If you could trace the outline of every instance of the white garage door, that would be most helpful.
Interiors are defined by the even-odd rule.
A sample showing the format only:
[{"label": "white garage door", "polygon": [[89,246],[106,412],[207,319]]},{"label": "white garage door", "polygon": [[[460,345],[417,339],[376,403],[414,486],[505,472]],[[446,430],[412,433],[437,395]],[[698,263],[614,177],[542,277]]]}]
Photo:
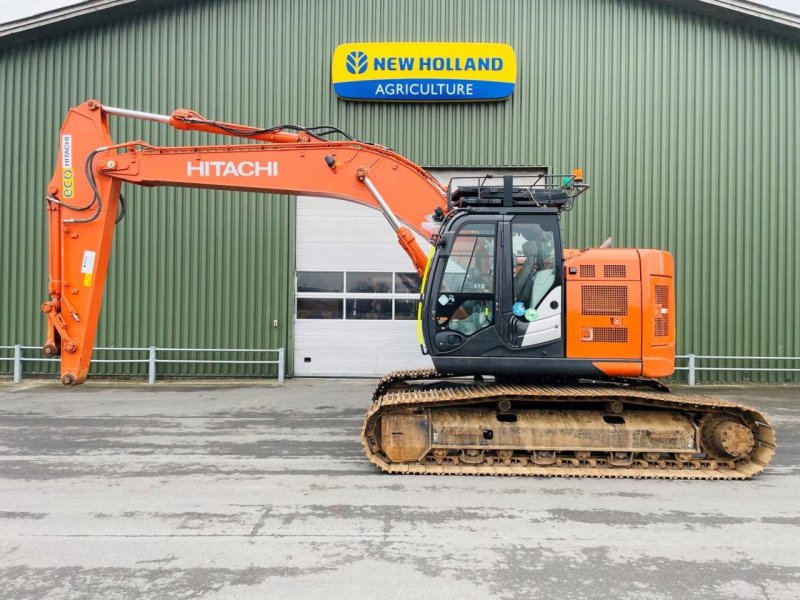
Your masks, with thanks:
[{"label": "white garage door", "polygon": [[[417,337],[416,310],[419,282],[410,260],[397,243],[395,234],[380,212],[351,202],[298,196],[297,205],[295,331],[294,370],[295,376],[379,376],[391,370],[433,367],[430,358],[421,353]],[[430,246],[423,238],[417,238],[427,254]]]}]

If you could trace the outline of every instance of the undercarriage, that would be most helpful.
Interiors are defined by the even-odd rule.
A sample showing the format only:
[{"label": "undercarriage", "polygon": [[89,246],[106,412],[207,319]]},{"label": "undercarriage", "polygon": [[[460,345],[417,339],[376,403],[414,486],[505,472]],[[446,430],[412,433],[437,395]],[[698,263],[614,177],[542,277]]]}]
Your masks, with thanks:
[{"label": "undercarriage", "polygon": [[763,471],[775,452],[775,430],[760,412],[742,405],[702,396],[670,393],[663,385],[653,381],[557,383],[507,382],[479,382],[451,379],[433,370],[394,372],[381,380],[364,423],[362,442],[369,460],[384,472],[395,473],[706,479],[746,479]]}]

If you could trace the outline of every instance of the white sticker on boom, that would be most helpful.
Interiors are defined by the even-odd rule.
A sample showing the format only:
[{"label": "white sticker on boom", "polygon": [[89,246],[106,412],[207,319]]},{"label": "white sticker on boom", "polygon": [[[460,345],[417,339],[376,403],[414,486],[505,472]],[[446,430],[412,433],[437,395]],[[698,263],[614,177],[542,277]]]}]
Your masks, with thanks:
[{"label": "white sticker on boom", "polygon": [[72,168],[72,136],[69,134],[64,134],[60,137],[62,138],[62,168]]},{"label": "white sticker on boom", "polygon": [[86,274],[92,274],[94,267],[96,253],[94,251],[90,251],[86,250],[83,255],[83,259],[81,265],[81,273]]}]

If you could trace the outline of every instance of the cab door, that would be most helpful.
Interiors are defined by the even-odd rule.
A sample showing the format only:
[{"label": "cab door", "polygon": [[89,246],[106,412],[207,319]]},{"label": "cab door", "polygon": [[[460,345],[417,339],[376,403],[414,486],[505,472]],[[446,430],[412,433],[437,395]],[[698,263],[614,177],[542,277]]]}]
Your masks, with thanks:
[{"label": "cab door", "polygon": [[502,225],[504,239],[510,240],[504,246],[503,255],[505,259],[500,267],[504,293],[500,299],[500,328],[505,348],[504,355],[523,357],[556,358],[565,356],[564,315],[564,295],[562,260],[562,247],[557,214],[511,215]]},{"label": "cab door", "polygon": [[426,291],[425,310],[427,341],[431,355],[473,356],[500,356],[502,343],[498,323],[498,314],[501,280],[498,275],[502,257],[499,233],[500,217],[496,215],[475,215],[458,219],[453,224],[451,232],[445,234],[442,244],[435,255],[431,273],[432,280]]}]

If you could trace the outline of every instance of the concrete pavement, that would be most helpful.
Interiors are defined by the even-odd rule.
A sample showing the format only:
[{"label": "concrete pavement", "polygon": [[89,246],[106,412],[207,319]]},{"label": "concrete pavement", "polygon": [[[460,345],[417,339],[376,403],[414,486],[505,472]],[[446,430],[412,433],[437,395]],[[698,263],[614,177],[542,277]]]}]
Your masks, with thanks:
[{"label": "concrete pavement", "polygon": [[0,599],[79,598],[654,598],[799,598],[800,580],[800,389],[788,387],[703,388],[701,392],[750,403],[763,410],[776,424],[780,450],[764,475],[748,482],[718,482],[393,476],[379,474],[363,457],[358,434],[374,381],[303,379],[280,386],[225,383],[142,385],[92,382],[69,390],[52,383],[0,384]]}]

